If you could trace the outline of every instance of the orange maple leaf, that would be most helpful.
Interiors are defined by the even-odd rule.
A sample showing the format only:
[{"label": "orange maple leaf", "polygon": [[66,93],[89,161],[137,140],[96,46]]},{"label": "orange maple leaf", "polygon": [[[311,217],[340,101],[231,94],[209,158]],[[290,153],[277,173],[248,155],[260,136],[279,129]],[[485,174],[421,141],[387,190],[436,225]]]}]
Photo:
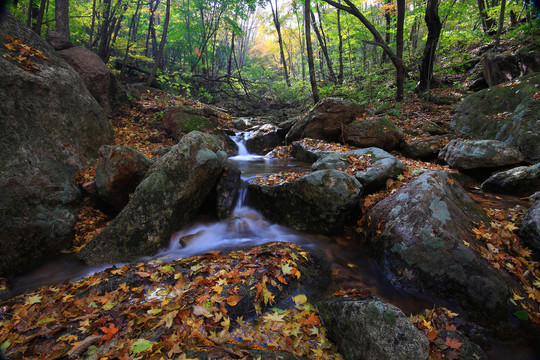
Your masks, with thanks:
[{"label": "orange maple leaf", "polygon": [[100,327],[100,330],[104,332],[106,334],[102,336],[101,339],[106,341],[111,339],[119,330],[112,322],[111,324],[110,322],[109,327]]},{"label": "orange maple leaf", "polygon": [[447,346],[453,349],[458,349],[464,344],[459,341],[459,338],[453,338],[447,337],[445,343]]}]

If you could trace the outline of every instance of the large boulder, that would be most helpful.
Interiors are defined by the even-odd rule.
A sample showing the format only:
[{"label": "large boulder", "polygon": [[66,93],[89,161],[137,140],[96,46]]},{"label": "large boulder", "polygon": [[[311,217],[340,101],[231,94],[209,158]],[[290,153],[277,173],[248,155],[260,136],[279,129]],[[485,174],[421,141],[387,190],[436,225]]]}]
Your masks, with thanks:
[{"label": "large boulder", "polygon": [[121,146],[114,146],[104,145],[99,150],[99,157],[96,169],[96,186],[99,197],[112,207],[115,211],[119,212],[129,201],[130,196],[143,178],[152,164],[152,160],[135,150]]},{"label": "large boulder", "polygon": [[520,196],[529,196],[540,190],[540,163],[533,166],[522,166],[496,173],[483,182],[481,186],[484,191],[488,191],[502,193],[507,193]]},{"label": "large boulder", "polygon": [[489,87],[504,83],[511,80],[536,72],[540,72],[540,52],[522,52],[515,54],[495,54],[488,51],[484,56],[482,61],[483,75]]},{"label": "large boulder", "polygon": [[161,119],[162,125],[165,130],[170,133],[172,137],[178,141],[185,135],[192,131],[198,131],[216,135],[221,141],[225,150],[229,155],[237,154],[238,148],[234,142],[224,131],[221,126],[219,121],[220,113],[216,110],[209,106],[194,107],[182,105],[175,107],[171,107],[165,110]]},{"label": "large boulder", "polygon": [[397,148],[403,139],[403,132],[390,120],[384,116],[382,117],[369,117],[357,120],[345,127],[344,134],[345,142],[350,145],[362,148],[371,147],[377,147],[388,151]]},{"label": "large boulder", "polygon": [[222,150],[220,140],[215,136],[194,131],[187,135],[164,156],[156,160],[143,180],[136,189],[129,203],[111,223],[78,253],[79,258],[88,263],[107,263],[131,261],[139,256],[153,254],[168,243],[171,234],[193,219],[203,204],[207,196],[214,187],[223,169],[227,156]]},{"label": "large boulder", "polygon": [[343,142],[342,135],[346,126],[365,113],[364,108],[351,101],[337,98],[325,98],[317,103],[309,112],[307,116],[297,121],[290,130],[286,137],[288,143],[299,139],[303,137],[318,139],[334,142]]},{"label": "large boulder", "polygon": [[438,156],[440,160],[445,162],[453,168],[460,170],[469,170],[483,168],[493,168],[517,164],[523,161],[523,156],[518,149],[503,142],[495,140],[452,140],[440,151]]},{"label": "large boulder", "polygon": [[540,83],[540,72],[519,79],[520,81],[498,86],[483,90],[469,96],[458,105],[451,122],[451,127],[465,137],[477,139],[493,139],[503,141],[518,148],[523,154],[526,160],[533,162],[540,162],[540,123],[537,118],[540,111],[540,102],[536,96]]},{"label": "large boulder", "polygon": [[333,233],[341,230],[350,215],[357,205],[362,192],[362,186],[353,176],[337,170],[321,170],[303,176],[288,183],[273,185],[259,184],[255,181],[250,182],[248,186],[250,194],[258,209],[269,219],[296,229],[325,234]]},{"label": "large boulder", "polygon": [[371,231],[380,235],[376,241],[380,264],[383,271],[396,286],[414,294],[428,296],[437,301],[449,302],[452,307],[466,312],[475,320],[494,326],[506,321],[509,309],[508,303],[514,283],[508,275],[496,269],[474,250],[474,246],[484,246],[483,242],[473,245],[469,243],[477,243],[472,231],[478,222],[489,223],[489,219],[485,214],[457,182],[444,171],[431,171],[423,174],[390,196],[375,205],[367,214],[370,221]]},{"label": "large boulder", "polygon": [[100,146],[113,141],[112,127],[105,113],[86,88],[79,75],[44,41],[10,14],[6,14],[0,23],[0,116],[0,212],[0,257],[0,275],[4,275],[27,272],[49,259],[61,250],[71,246],[71,233],[81,201],[80,192],[75,181],[75,173],[94,161]]},{"label": "large boulder", "polygon": [[87,88],[108,115],[111,116],[114,111],[128,103],[127,94],[112,72],[102,60],[101,58],[90,50],[82,47],[75,46],[62,50],[58,52],[70,66],[74,68],[83,80]]},{"label": "large boulder", "polygon": [[532,249],[536,254],[537,257],[540,258],[540,201],[536,201],[529,209],[526,213],[523,219],[522,225],[520,231],[520,237],[526,245]]},{"label": "large boulder", "polygon": [[338,346],[340,353],[348,360],[358,359],[367,360],[376,360],[380,359],[393,360],[416,360],[427,359],[429,354],[429,342],[426,336],[414,326],[400,309],[377,298],[361,299],[342,297],[332,297],[317,304],[319,314],[332,339]]}]

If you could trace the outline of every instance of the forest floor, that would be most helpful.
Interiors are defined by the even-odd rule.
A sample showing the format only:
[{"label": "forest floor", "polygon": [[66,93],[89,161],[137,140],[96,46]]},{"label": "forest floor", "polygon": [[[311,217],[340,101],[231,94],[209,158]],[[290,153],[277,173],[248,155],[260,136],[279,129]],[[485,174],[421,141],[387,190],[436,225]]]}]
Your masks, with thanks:
[{"label": "forest floor", "polygon": [[[540,268],[532,256],[531,251],[522,245],[517,235],[525,212],[530,203],[525,199],[482,193],[479,189],[469,188],[469,192],[491,218],[491,225],[480,224],[474,231],[477,238],[482,241],[483,246],[476,246],[475,250],[496,268],[507,272],[518,280],[521,286],[514,290],[512,301],[523,309],[514,314],[523,321],[540,322]],[[154,157],[153,152],[161,148],[174,145],[175,141],[158,126],[161,112],[167,107],[173,105],[182,105],[200,106],[190,101],[163,93],[144,94],[141,100],[133,102],[131,107],[120,112],[112,120],[115,136],[115,144],[134,148],[149,157]],[[302,345],[307,355],[311,353],[316,358],[340,358],[333,346],[327,343],[322,326],[314,309],[304,298],[297,298],[297,310],[281,313],[277,311],[266,314],[266,325],[258,328],[240,325],[247,338],[252,338],[255,334],[267,331],[265,339],[273,339],[270,334],[282,331],[303,333],[305,341],[296,343],[270,344],[272,348],[287,350]],[[401,103],[390,102],[384,105],[384,113],[405,131],[407,141],[429,135],[423,130],[434,125],[449,133],[449,123],[452,110],[463,94],[450,90],[440,89],[436,94],[456,99],[453,105],[437,105],[412,96],[408,97]],[[421,330],[425,332],[430,341],[431,359],[455,359],[460,353],[461,342],[453,338],[440,339],[439,332],[444,329],[456,329],[453,320],[459,315],[443,308],[436,308],[411,316],[411,321]],[[424,171],[434,169],[453,171],[449,167],[433,162],[426,162],[409,159],[394,153],[406,165],[406,170],[398,179],[388,182],[386,188],[363,199],[363,214],[379,201],[391,194]],[[89,241],[110,222],[111,218],[99,210],[90,199],[86,198],[86,202],[78,216],[78,222],[75,228],[75,238],[72,251],[76,252]],[[59,297],[58,293],[44,287],[26,301],[25,306],[45,304],[45,299]],[[104,323],[92,341],[108,341],[120,331],[115,325]],[[125,358],[132,358],[152,348],[152,344],[142,341],[138,343],[129,343],[130,351],[125,350]],[[348,151],[350,147],[338,144],[306,139],[311,146],[338,151]],[[70,346],[72,352],[82,352],[81,346],[89,347],[91,343],[81,345],[80,337],[62,339]],[[78,184],[93,180],[95,175],[93,166],[78,174]],[[234,128],[230,116],[223,114],[220,118],[223,128]],[[211,345],[224,341],[217,332],[209,335]],[[274,151],[274,156],[288,156],[288,148],[284,146]],[[95,298],[104,307],[118,299]],[[350,163],[351,170],[366,165],[352,159]],[[227,318],[223,318],[219,329],[229,329]],[[43,315],[48,311],[57,311],[52,307],[48,308],[43,305],[40,311]],[[360,233],[361,218],[357,224],[349,224]],[[180,349],[161,345],[164,350],[175,352]],[[227,301],[234,303],[239,299],[232,294]],[[97,277],[92,277],[84,281],[104,281]],[[283,175],[278,181],[289,181],[288,175]],[[291,328],[282,326],[284,322],[295,325]],[[139,273],[145,273],[145,268],[141,263]],[[162,324],[169,324],[170,319],[164,318]],[[121,273],[127,269],[111,270]],[[359,295],[352,290],[351,296]],[[270,178],[262,181],[276,181]],[[214,283],[205,285],[218,286]],[[471,245],[465,240],[467,247]]]}]

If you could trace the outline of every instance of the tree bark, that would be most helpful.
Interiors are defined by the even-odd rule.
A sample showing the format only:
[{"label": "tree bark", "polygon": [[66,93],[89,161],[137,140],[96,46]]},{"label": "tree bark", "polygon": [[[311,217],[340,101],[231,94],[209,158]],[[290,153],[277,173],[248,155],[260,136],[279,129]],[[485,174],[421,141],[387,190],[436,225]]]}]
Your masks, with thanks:
[{"label": "tree bark", "polygon": [[405,77],[403,61],[404,33],[405,2],[405,0],[397,0],[397,20],[396,43],[396,54],[397,60],[396,73],[397,71],[396,80],[396,100],[399,101],[403,100],[404,96],[404,83]]},{"label": "tree bark", "polygon": [[338,41],[338,50],[339,62],[338,81],[341,85],[343,83],[344,77],[343,51],[343,42],[341,24],[341,9],[337,9],[337,19]]},{"label": "tree bark", "polygon": [[55,11],[56,25],[55,29],[64,39],[71,40],[70,36],[69,17],[69,0],[55,0]]},{"label": "tree bark", "polygon": [[420,71],[420,80],[416,90],[418,92],[422,92],[429,90],[433,74],[433,66],[435,57],[435,53],[442,26],[438,13],[439,4],[438,0],[428,0],[426,8],[425,20],[428,30],[428,37],[424,48],[422,61]]},{"label": "tree bark", "polygon": [[272,0],[270,0],[271,9],[273,17],[274,24],[277,32],[280,51],[281,62],[283,66],[284,71],[284,75],[287,86],[289,87],[291,86],[285,56],[283,46],[283,41],[281,33],[281,28],[278,15],[277,0],[275,4],[275,9]]},{"label": "tree bark", "polygon": [[[320,45],[324,58],[326,62],[329,73],[330,80],[334,83],[336,83],[337,79],[334,71],[333,68],[331,60],[329,56],[325,41],[320,32],[317,26],[315,17],[313,11],[310,11],[312,23],[313,23],[313,28],[316,34],[316,36]],[[322,62],[321,60],[321,64],[322,66]]]},{"label": "tree bark", "polygon": [[506,0],[502,0],[501,5],[499,21],[498,28],[496,36],[495,45],[496,46],[493,47],[498,48],[500,41],[500,37],[504,23],[505,9],[506,4]]},{"label": "tree bark", "polygon": [[315,103],[316,103],[320,100],[315,76],[315,72],[313,56],[312,45],[311,41],[310,20],[310,11],[311,13],[310,4],[310,0],[305,0],[304,9],[304,23],[307,53],[310,82],[312,91],[312,95]]},{"label": "tree bark", "polygon": [[152,71],[148,79],[146,85],[150,86],[154,80],[157,73],[157,70],[161,63],[162,58],[166,41],[168,29],[170,14],[170,0],[166,0],[166,11],[165,20],[164,24],[162,37],[161,41],[159,45],[159,49],[154,64]]}]

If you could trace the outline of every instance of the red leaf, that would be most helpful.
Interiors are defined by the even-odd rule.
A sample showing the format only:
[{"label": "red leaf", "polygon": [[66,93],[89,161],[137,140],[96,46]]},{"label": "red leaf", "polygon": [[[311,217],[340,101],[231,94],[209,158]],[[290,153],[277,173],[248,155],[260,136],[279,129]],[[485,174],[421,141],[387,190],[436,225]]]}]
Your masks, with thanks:
[{"label": "red leaf", "polygon": [[458,349],[464,344],[459,341],[459,338],[453,338],[447,337],[445,343],[447,346],[453,349]]}]

